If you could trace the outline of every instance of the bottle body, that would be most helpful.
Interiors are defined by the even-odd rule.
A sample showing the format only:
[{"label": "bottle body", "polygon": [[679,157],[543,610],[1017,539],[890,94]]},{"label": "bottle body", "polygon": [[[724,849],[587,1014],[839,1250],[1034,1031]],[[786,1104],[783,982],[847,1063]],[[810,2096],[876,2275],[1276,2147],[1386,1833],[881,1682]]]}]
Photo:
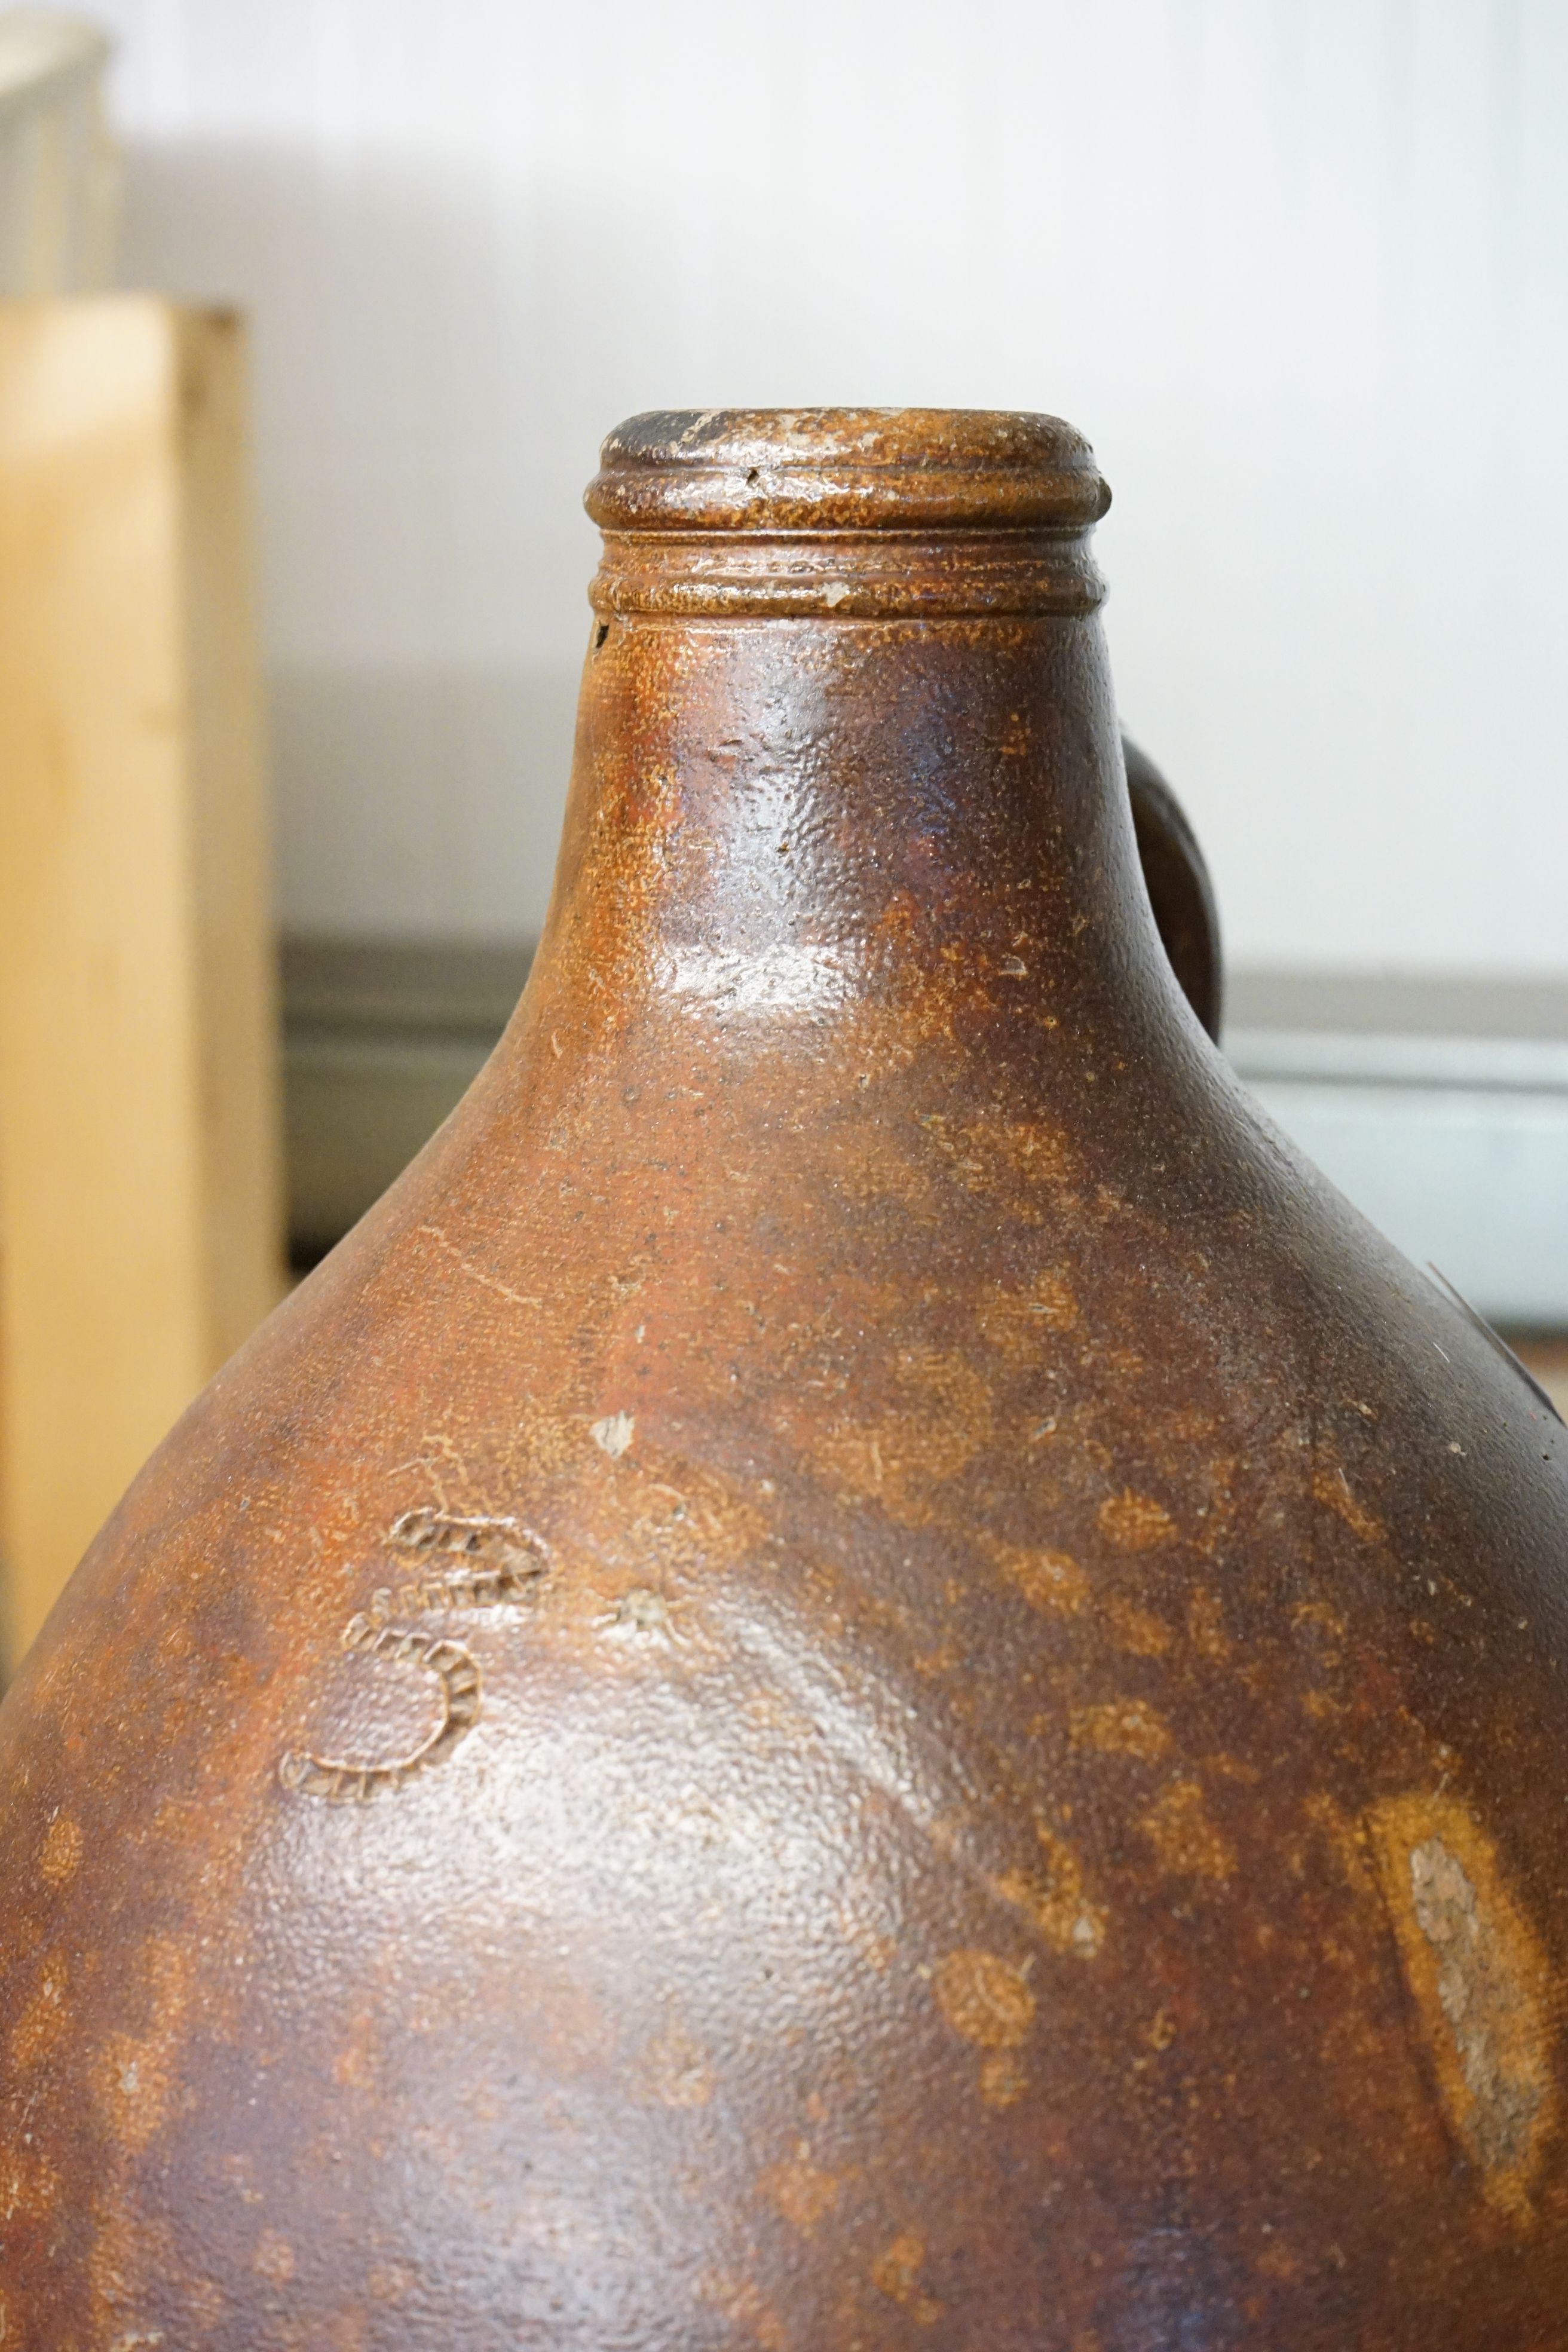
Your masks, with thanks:
[{"label": "bottle body", "polygon": [[1138,882],[1110,687],[1093,609],[965,610],[944,541],[946,608],[879,609],[842,544],[742,558],[812,609],[715,588],[710,541],[657,531],[648,570],[614,569],[591,635],[558,891],[530,988],[490,1067],[418,1163],[198,1402],[100,1538],[0,1717],[7,1881],[24,1890],[0,1979],[11,2113],[27,2112],[5,2290],[37,2341],[439,2345],[1205,2346],[1549,2342],[1566,2273],[1559,2099],[1566,1499],[1556,1436],[1504,1363],[1259,1121],[1177,996]]}]

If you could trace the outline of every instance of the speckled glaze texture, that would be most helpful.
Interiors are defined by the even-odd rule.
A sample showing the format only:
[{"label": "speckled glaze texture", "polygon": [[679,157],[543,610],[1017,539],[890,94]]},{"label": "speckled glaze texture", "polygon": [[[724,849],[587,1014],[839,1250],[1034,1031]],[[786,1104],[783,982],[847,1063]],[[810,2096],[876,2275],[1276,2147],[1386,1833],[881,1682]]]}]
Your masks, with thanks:
[{"label": "speckled glaze texture", "polygon": [[1106,499],[1085,444],[1043,418],[821,412],[640,418],[611,439],[591,502],[605,529],[565,835],[547,939],[510,1031],[468,1099],[403,1180],[194,1405],[92,1549],[0,1712],[0,2344],[39,2352],[1533,2352],[1568,2343],[1563,1996],[1568,1962],[1568,1497],[1561,1428],[1481,1335],[1294,1155],[1230,1077],[1171,978],[1139,877],[1086,532]]}]

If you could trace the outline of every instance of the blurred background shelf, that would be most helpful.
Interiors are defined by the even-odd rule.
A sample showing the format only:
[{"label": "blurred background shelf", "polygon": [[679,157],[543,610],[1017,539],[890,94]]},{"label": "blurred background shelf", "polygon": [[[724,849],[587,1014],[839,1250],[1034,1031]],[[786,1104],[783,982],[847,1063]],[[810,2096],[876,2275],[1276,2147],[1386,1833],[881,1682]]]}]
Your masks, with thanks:
[{"label": "blurred background shelf", "polygon": [[121,192],[119,159],[105,125],[101,83],[111,46],[100,26],[52,9],[24,7],[0,13],[0,293],[16,298],[100,289],[111,281]]}]

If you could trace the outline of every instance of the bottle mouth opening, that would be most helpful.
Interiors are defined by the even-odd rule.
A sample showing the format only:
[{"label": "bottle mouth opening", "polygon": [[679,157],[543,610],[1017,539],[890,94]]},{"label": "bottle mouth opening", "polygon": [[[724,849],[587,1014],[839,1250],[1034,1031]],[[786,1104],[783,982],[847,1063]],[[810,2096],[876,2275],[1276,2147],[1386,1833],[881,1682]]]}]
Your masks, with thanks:
[{"label": "bottle mouth opening", "polygon": [[835,408],[654,412],[633,417],[610,434],[602,446],[600,470],[584,497],[588,514],[605,531],[1040,530],[1082,531],[1100,520],[1110,499],[1089,443],[1062,419],[1025,413],[905,408]]},{"label": "bottle mouth opening", "polygon": [[605,534],[605,556],[589,597],[598,612],[665,615],[831,615],[845,620],[918,615],[1017,615],[1089,613],[1103,600],[1103,584],[1088,554],[1086,536],[1110,506],[1110,492],[1085,439],[1061,420],[1036,414],[961,410],[817,408],[646,413],[607,436],[584,505]]}]

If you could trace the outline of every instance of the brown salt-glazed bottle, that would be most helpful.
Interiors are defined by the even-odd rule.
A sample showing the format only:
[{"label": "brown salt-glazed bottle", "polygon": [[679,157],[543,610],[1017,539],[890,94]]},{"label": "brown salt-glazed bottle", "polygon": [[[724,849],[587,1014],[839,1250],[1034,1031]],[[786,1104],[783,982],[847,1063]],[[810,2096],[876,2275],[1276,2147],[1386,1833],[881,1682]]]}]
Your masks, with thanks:
[{"label": "brown salt-glazed bottle", "polygon": [[48,1623],[0,1717],[0,2309],[28,2352],[1525,2352],[1568,2343],[1563,1997],[1568,1957],[1568,1501],[1561,1430],[1512,1368],[1268,1128],[1206,1041],[1164,964],[1138,873],[1087,537],[1107,498],[1085,443],[1040,416],[830,411],[641,417],[610,438],[589,508],[605,530],[565,840],[545,944],[510,1032],[461,1108],[382,1203],[211,1385],[132,1490]]}]

